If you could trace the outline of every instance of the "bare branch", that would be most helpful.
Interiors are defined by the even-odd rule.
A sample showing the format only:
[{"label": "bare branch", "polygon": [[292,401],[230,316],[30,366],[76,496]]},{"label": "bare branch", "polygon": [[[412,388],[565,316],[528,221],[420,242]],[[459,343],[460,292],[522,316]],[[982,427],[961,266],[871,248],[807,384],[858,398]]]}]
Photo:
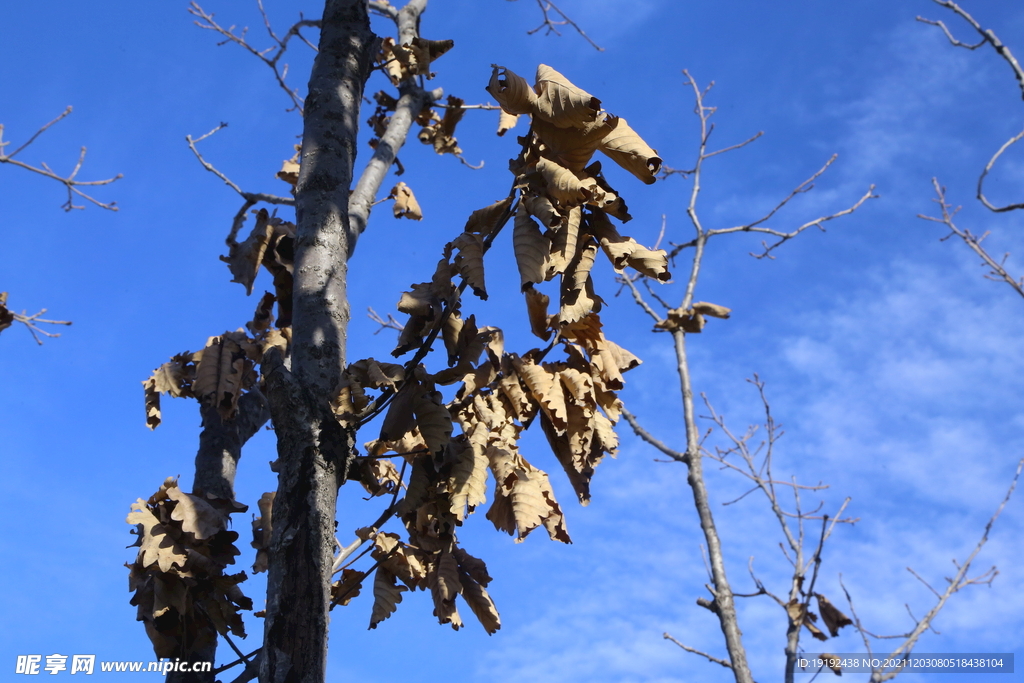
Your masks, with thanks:
[{"label": "bare branch", "polygon": [[732,669],[732,664],[729,662],[688,646],[679,641],[666,632],[663,634],[663,638],[671,641],[686,651],[699,655],[707,659],[711,662],[716,663],[728,669]]},{"label": "bare branch", "polygon": [[654,437],[642,427],[636,419],[634,415],[624,408],[622,408],[621,412],[636,434],[639,437],[663,453],[675,460],[681,462],[687,462],[687,455],[674,450],[668,447]]},{"label": "bare branch", "polygon": [[[249,204],[240,212],[244,217],[244,211],[254,204],[262,201],[270,204],[294,206],[294,198],[281,197],[264,193],[253,193],[244,191],[224,174],[209,163],[205,159],[196,147],[197,143],[211,136],[227,126],[227,123],[222,122],[216,127],[198,138],[193,139],[190,134],[186,136],[186,140],[193,153],[204,168],[215,175],[236,192]],[[232,234],[236,234],[237,230],[233,230]]]},{"label": "bare branch", "polygon": [[955,235],[959,238],[979,256],[990,271],[987,277],[993,280],[1004,282],[1024,298],[1024,278],[1018,280],[1012,277],[1006,270],[1004,266],[1008,254],[1004,255],[1003,259],[998,262],[982,247],[982,241],[987,237],[988,233],[978,236],[966,229],[958,228],[953,219],[961,207],[952,207],[946,200],[944,187],[940,185],[934,177],[932,181],[937,197],[933,201],[940,206],[941,218],[918,214],[918,218],[943,224],[950,230],[950,234],[942,239]]},{"label": "bare branch", "polygon": [[15,323],[24,324],[26,328],[32,335],[38,345],[44,344],[39,335],[50,338],[60,337],[60,333],[53,333],[42,329],[37,325],[41,324],[70,326],[72,322],[68,321],[44,319],[39,317],[46,313],[47,309],[42,309],[34,314],[28,314],[23,310],[20,314],[7,308],[8,292],[0,292],[0,333]]},{"label": "bare branch", "polygon": [[[581,27],[577,24],[550,0],[535,0],[543,15],[543,21],[541,25],[527,32],[530,36],[542,30],[546,30],[546,34],[554,33],[556,35],[561,35],[557,27],[567,25],[571,27],[598,51],[604,51],[604,49],[594,42],[584,31]],[[551,13],[554,12],[557,16],[553,18]]]},{"label": "bare branch", "polygon": [[258,0],[258,6],[266,28],[276,47],[258,50],[248,43],[246,37],[247,31],[246,27],[236,33],[234,25],[225,29],[215,21],[213,13],[208,13],[196,2],[191,2],[188,10],[190,14],[199,18],[194,23],[201,28],[214,31],[225,38],[218,44],[235,43],[259,59],[271,69],[280,88],[284,90],[293,104],[289,111],[295,110],[302,114],[304,102],[297,89],[287,85],[286,80],[288,64],[278,65],[281,59],[288,49],[291,38],[296,36],[316,52],[315,46],[301,34],[301,29],[308,27],[320,27],[321,21],[304,19],[300,13],[300,20],[291,26],[283,38],[279,38],[273,30],[263,5],[262,0]]},{"label": "bare branch", "polygon": [[1004,151],[1024,137],[1024,130],[1011,138],[999,148],[986,165],[979,177],[977,188],[977,197],[982,203],[987,208],[996,213],[1001,213],[1024,208],[1024,203],[1011,204],[1000,207],[994,206],[983,193],[983,187],[984,181],[997,159],[1002,155]]},{"label": "bare branch", "polygon": [[92,181],[80,181],[75,178],[84,164],[87,148],[82,146],[79,157],[72,171],[66,176],[62,176],[52,171],[48,165],[44,162],[37,167],[13,158],[18,154],[30,146],[41,134],[66,117],[72,112],[72,107],[68,106],[60,115],[40,128],[25,142],[17,148],[10,154],[4,154],[3,149],[11,143],[3,141],[4,126],[0,123],[0,163],[8,163],[59,182],[66,187],[68,198],[62,207],[66,212],[75,209],[85,209],[83,205],[74,205],[74,196],[76,195],[103,209],[117,211],[116,202],[101,202],[78,188],[84,187],[108,185],[122,178],[122,173],[108,179]]},{"label": "bare branch", "polygon": [[375,335],[384,330],[385,329],[393,329],[400,332],[404,329],[404,325],[400,324],[389,312],[387,320],[384,320],[372,307],[368,307],[368,317],[373,321],[379,324],[380,326],[374,333]]},{"label": "bare branch", "polygon": [[983,39],[977,44],[966,44],[956,40],[946,26],[940,21],[935,21],[917,17],[917,20],[927,24],[939,26],[951,43],[955,46],[973,50],[986,43],[990,44],[993,48],[1007,63],[1013,71],[1024,99],[1024,70],[1008,46],[1002,43],[992,30],[983,28],[972,16],[951,0],[932,0],[937,4],[952,11],[964,19]]}]

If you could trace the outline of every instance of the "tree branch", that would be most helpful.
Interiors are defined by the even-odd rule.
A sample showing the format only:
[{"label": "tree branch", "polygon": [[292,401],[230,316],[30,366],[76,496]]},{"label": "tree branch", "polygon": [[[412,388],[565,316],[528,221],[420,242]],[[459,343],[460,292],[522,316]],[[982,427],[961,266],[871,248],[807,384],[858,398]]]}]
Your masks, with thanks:
[{"label": "tree branch", "polygon": [[990,271],[986,277],[993,280],[1002,281],[1009,285],[1015,292],[1024,297],[1024,278],[1019,280],[1012,277],[1004,267],[1005,262],[1010,254],[1005,254],[1001,261],[997,261],[983,248],[982,243],[989,233],[977,236],[966,229],[961,229],[955,224],[954,219],[961,207],[951,207],[946,200],[944,187],[940,185],[934,177],[932,181],[937,197],[933,201],[940,206],[941,218],[918,214],[918,218],[943,224],[950,230],[950,234],[941,239],[945,240],[954,235],[958,237],[981,258],[984,264],[989,267]]},{"label": "tree branch", "polygon": [[61,206],[66,212],[75,209],[85,209],[83,205],[74,205],[74,196],[76,195],[103,209],[114,211],[119,210],[115,202],[103,203],[78,188],[108,185],[122,178],[122,173],[106,180],[81,181],[76,178],[84,163],[87,149],[83,146],[76,164],[70,173],[66,176],[61,176],[52,171],[44,161],[39,167],[15,159],[14,157],[27,148],[45,131],[69,115],[72,111],[72,107],[68,106],[60,115],[36,131],[29,139],[10,154],[4,154],[3,149],[11,143],[3,141],[4,126],[0,123],[0,163],[7,163],[54,180],[65,186],[68,194],[68,200]]}]

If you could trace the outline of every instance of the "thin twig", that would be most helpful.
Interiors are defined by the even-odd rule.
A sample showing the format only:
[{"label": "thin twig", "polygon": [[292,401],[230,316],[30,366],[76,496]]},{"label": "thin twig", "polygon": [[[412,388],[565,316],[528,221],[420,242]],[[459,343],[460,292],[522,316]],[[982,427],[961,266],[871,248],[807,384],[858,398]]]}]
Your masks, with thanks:
[{"label": "thin twig", "polygon": [[[186,141],[197,159],[205,169],[215,175],[242,197],[250,206],[262,201],[270,204],[294,206],[294,198],[283,197],[262,193],[253,193],[244,191],[224,174],[207,161],[206,161],[195,145],[228,126],[224,121],[216,127],[198,138],[193,139],[190,134],[186,136]],[[245,207],[241,213],[244,217],[244,211],[250,207]]]},{"label": "thin twig", "polygon": [[978,236],[965,229],[960,228],[954,223],[954,218],[959,211],[961,207],[953,207],[947,203],[945,194],[946,190],[934,177],[932,181],[937,197],[933,201],[940,207],[941,217],[935,217],[918,214],[918,218],[943,224],[950,230],[950,234],[941,239],[946,240],[951,236],[956,235],[976,253],[989,268],[991,272],[986,276],[990,279],[1004,282],[1024,298],[1024,278],[1016,279],[1009,274],[1004,265],[1008,255],[1004,255],[1003,259],[998,262],[982,247],[982,241],[987,237],[988,233]]},{"label": "thin twig", "polygon": [[56,173],[44,162],[37,167],[13,158],[18,154],[30,146],[41,134],[73,112],[70,105],[60,115],[37,130],[29,139],[10,154],[4,154],[3,149],[11,143],[3,141],[4,126],[0,123],[0,163],[7,163],[54,180],[65,186],[69,199],[61,206],[66,212],[75,209],[85,209],[83,205],[74,205],[74,195],[81,197],[102,209],[117,211],[116,202],[101,202],[78,188],[84,187],[108,185],[122,178],[122,173],[104,180],[88,181],[80,181],[75,178],[84,164],[87,148],[83,146],[80,150],[80,155],[72,171],[66,177]]},{"label": "thin twig", "polygon": [[688,646],[682,643],[666,632],[663,634],[663,638],[669,640],[677,645],[681,648],[687,651],[704,657],[710,661],[719,664],[725,668],[732,669],[732,664],[729,662]]},{"label": "thin twig", "polygon": [[[534,34],[545,28],[547,34],[553,33],[560,36],[561,34],[556,27],[568,25],[574,29],[598,51],[604,51],[604,48],[601,47],[588,36],[581,27],[577,24],[550,0],[536,0],[539,7],[543,15],[543,23],[536,28],[526,32],[530,35]],[[553,11],[562,19],[552,18],[550,13]]]},{"label": "thin twig", "polygon": [[262,0],[258,0],[258,6],[266,28],[272,40],[276,43],[276,47],[258,50],[248,43],[246,37],[248,29],[244,28],[236,34],[234,25],[225,29],[215,21],[213,13],[208,13],[196,2],[190,2],[189,13],[199,18],[194,23],[201,28],[214,31],[225,38],[218,44],[235,43],[265,63],[273,72],[279,87],[285,91],[293,105],[290,109],[302,113],[304,102],[297,89],[287,85],[286,81],[288,65],[279,66],[279,62],[288,49],[291,38],[296,36],[316,52],[315,46],[301,34],[301,29],[307,27],[320,27],[320,21],[304,19],[300,13],[300,20],[291,26],[283,38],[279,38],[272,29],[263,5]]}]

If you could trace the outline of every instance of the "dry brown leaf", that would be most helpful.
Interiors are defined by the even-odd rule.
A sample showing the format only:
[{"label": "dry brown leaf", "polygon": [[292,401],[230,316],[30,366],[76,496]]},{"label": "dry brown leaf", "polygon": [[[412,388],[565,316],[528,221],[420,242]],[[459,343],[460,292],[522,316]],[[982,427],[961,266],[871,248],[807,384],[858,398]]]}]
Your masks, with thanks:
[{"label": "dry brown leaf", "polygon": [[450,510],[461,523],[476,506],[486,503],[486,480],[488,468],[488,461],[482,449],[463,436],[452,444],[456,459],[452,467],[448,485],[451,503]]},{"label": "dry brown leaf", "polygon": [[523,203],[528,213],[540,221],[542,225],[551,228],[561,226],[563,219],[549,199],[545,196],[541,195],[528,195],[523,198]]},{"label": "dry brown leaf", "polygon": [[656,176],[661,167],[662,160],[627,123],[625,119],[619,118],[617,125],[600,143],[599,149],[623,168],[631,173],[646,184],[652,184],[656,182]]},{"label": "dry brown leaf", "polygon": [[421,209],[411,189],[403,182],[399,182],[391,190],[389,197],[395,199],[393,210],[395,218],[405,217],[415,220],[420,220],[423,218]]},{"label": "dry brown leaf", "polygon": [[506,198],[473,212],[468,220],[463,232],[475,233],[484,238],[493,231],[502,217],[511,205],[512,199]]},{"label": "dry brown leaf", "polygon": [[533,103],[537,100],[537,95],[524,79],[505,67],[492,65],[492,75],[486,89],[498,102],[504,112],[512,115],[533,114]]},{"label": "dry brown leaf", "polygon": [[730,308],[707,302],[696,302],[692,305],[692,309],[697,312],[702,314],[722,319],[729,319],[731,312]]},{"label": "dry brown leaf", "polygon": [[531,332],[545,341],[549,339],[551,334],[551,330],[549,324],[549,317],[547,312],[550,299],[548,296],[535,289],[531,286],[524,289],[526,300],[527,310],[530,323]]},{"label": "dry brown leaf", "polygon": [[422,394],[416,397],[413,407],[416,417],[416,423],[431,453],[438,453],[449,441],[453,429],[451,416],[446,408],[442,405],[443,401],[439,392],[431,392],[427,394]]},{"label": "dry brown leaf", "polygon": [[258,335],[270,329],[274,319],[273,308],[277,296],[269,292],[265,292],[257,307],[252,320],[246,323],[246,327],[252,335]]},{"label": "dry brown leaf", "polygon": [[469,573],[461,571],[459,576],[462,587],[462,596],[488,634],[492,635],[500,629],[500,617],[493,601],[482,584],[477,582]]},{"label": "dry brown leaf", "polygon": [[497,130],[497,134],[499,137],[504,136],[504,134],[515,127],[518,121],[519,115],[511,114],[503,110],[499,110],[499,118]]},{"label": "dry brown leaf", "polygon": [[571,127],[582,128],[595,121],[600,110],[601,102],[573,84],[561,74],[549,66],[541,64],[537,68],[536,85],[537,98],[534,104],[534,113],[539,117],[559,127],[566,128]]},{"label": "dry brown leaf", "polygon": [[562,277],[560,296],[559,324],[566,325],[578,321],[591,313],[600,311],[603,301],[594,291],[592,279],[590,273],[598,247],[589,239],[580,244],[575,257]]},{"label": "dry brown leaf", "polygon": [[829,638],[814,623],[817,619],[817,615],[812,612],[807,611],[805,604],[795,598],[784,605],[792,623],[796,625],[803,625],[809,630],[814,638],[824,641]]},{"label": "dry brown leaf", "polygon": [[383,566],[379,566],[376,572],[373,589],[374,603],[371,614],[369,629],[375,629],[378,624],[389,617],[397,610],[397,606],[402,600],[402,592],[408,590],[406,586],[396,585],[396,576]]},{"label": "dry brown leaf", "polygon": [[125,520],[130,524],[137,525],[139,530],[139,557],[138,561],[143,569],[156,565],[161,572],[169,573],[175,565],[180,569],[184,567],[188,559],[185,548],[168,535],[166,528],[147,506],[147,502],[140,498],[131,507],[131,511]]},{"label": "dry brown leaf", "polygon": [[252,360],[247,356],[259,354],[259,346],[248,340],[244,333],[234,332],[227,332],[220,336],[210,337],[205,348],[193,356],[196,361],[195,378],[192,385],[192,391],[201,402],[216,406],[222,419],[228,420],[234,417],[241,392],[251,386],[255,379]]},{"label": "dry brown leaf", "polygon": [[577,206],[587,200],[591,195],[587,185],[582,182],[573,172],[554,161],[542,157],[538,159],[536,167],[546,185],[547,195],[559,203],[563,207]]},{"label": "dry brown leaf", "polygon": [[548,275],[549,255],[552,240],[541,233],[540,229],[530,216],[525,207],[521,204],[515,218],[513,234],[513,245],[520,277],[522,291],[532,284],[545,281]]},{"label": "dry brown leaf", "polygon": [[549,275],[564,273],[576,255],[577,251],[582,213],[581,207],[574,207],[569,210],[565,224],[553,232],[550,257]]},{"label": "dry brown leaf", "polygon": [[540,403],[542,409],[561,434],[567,427],[567,416],[563,387],[558,374],[547,364],[539,366],[528,360],[513,359],[516,372],[529,389],[532,397]]},{"label": "dry brown leaf", "polygon": [[156,379],[152,377],[142,382],[144,386],[146,421],[147,427],[152,430],[156,428],[160,424],[162,419],[160,405],[160,393],[156,388]]},{"label": "dry brown leaf", "polygon": [[[493,503],[486,516],[498,530],[517,535],[516,542],[522,542],[530,532],[543,524],[551,539],[567,543],[572,543],[565,529],[563,514],[555,498],[546,473],[534,467],[519,455],[493,445],[488,447],[488,455],[497,484]],[[500,476],[502,471],[509,472],[505,477]]]},{"label": "dry brown leaf", "polygon": [[296,185],[299,176],[300,164],[294,159],[286,160],[282,163],[281,169],[277,172],[276,177],[288,183],[293,187]]},{"label": "dry brown leaf", "polygon": [[168,490],[168,497],[176,503],[171,514],[171,519],[180,522],[182,530],[193,535],[198,540],[207,540],[217,533],[226,529],[227,518],[206,501],[196,496],[184,493],[179,488],[175,487]]},{"label": "dry brown leaf", "polygon": [[411,45],[404,46],[412,51],[414,68],[409,75],[422,75],[430,80],[434,75],[429,71],[431,63],[451,49],[455,45],[453,40],[429,40],[414,36]]},{"label": "dry brown leaf", "polygon": [[361,586],[362,582],[365,577],[365,573],[353,569],[347,568],[342,571],[342,577],[331,584],[331,607],[339,605],[346,606],[356,597],[360,594]]},{"label": "dry brown leaf", "polygon": [[845,626],[852,625],[853,621],[839,610],[823,595],[815,593],[820,614],[824,623],[832,637],[837,637],[841,628]]},{"label": "dry brown leaf", "polygon": [[663,250],[649,250],[638,244],[633,238],[620,235],[614,226],[603,212],[594,212],[590,217],[590,226],[609,260],[617,271],[621,271],[628,265],[645,275],[664,282],[672,278],[668,269],[667,251]]},{"label": "dry brown leaf", "polygon": [[239,283],[246,287],[247,295],[252,293],[253,284],[269,244],[274,233],[275,227],[270,220],[270,216],[266,209],[260,209],[257,214],[256,223],[249,235],[242,243],[234,243],[229,245],[229,255],[219,257],[222,261],[226,262],[233,277],[231,281]]},{"label": "dry brown leaf", "polygon": [[457,270],[467,282],[477,296],[483,300],[487,299],[484,277],[483,258],[483,244],[480,236],[469,232],[464,232],[452,242],[452,247],[458,250],[454,260],[454,264]]},{"label": "dry brown leaf", "polygon": [[560,127],[538,118],[533,121],[532,129],[543,142],[545,156],[574,172],[582,172],[605,137],[609,135],[617,124],[618,118],[603,112],[593,121],[582,127]]},{"label": "dry brown leaf", "polygon": [[14,321],[14,313],[7,308],[6,305],[8,296],[8,292],[0,292],[0,332],[10,327]]}]

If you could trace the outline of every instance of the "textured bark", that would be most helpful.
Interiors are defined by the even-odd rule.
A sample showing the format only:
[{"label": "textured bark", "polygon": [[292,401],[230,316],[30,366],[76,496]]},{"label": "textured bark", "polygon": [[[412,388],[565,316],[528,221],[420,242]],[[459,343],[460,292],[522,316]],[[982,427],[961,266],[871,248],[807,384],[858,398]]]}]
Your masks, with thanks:
[{"label": "textured bark", "polygon": [[301,168],[296,188],[296,243],[294,279],[292,356],[290,366],[274,351],[268,353],[263,362],[267,395],[278,442],[278,489],[274,504],[264,644],[259,677],[263,683],[321,683],[325,680],[331,572],[337,494],[352,447],[352,437],[342,429],[330,411],[329,400],[338,387],[345,364],[346,329],[349,316],[346,293],[347,256],[355,238],[348,217],[349,191],[352,179],[361,100],[377,39],[370,30],[366,0],[327,0],[323,17],[319,47],[305,102]]},{"label": "textured bark", "polygon": [[259,391],[254,389],[240,397],[236,417],[228,422],[222,421],[216,405],[202,406],[201,411],[203,428],[200,434],[200,442],[195,461],[195,476],[192,489],[193,494],[201,496],[209,493],[226,500],[235,500],[233,487],[237,465],[243,446],[271,417],[265,398]]},{"label": "textured bark", "polygon": [[[200,496],[211,494],[227,500],[235,500],[233,485],[238,461],[245,443],[266,423],[270,416],[266,400],[258,390],[252,390],[239,398],[238,413],[233,420],[226,422],[221,419],[217,407],[213,405],[201,406],[202,428],[199,440],[199,446],[195,460],[195,475],[192,488],[193,494]],[[193,673],[171,672],[167,674],[167,683],[214,683],[215,675],[211,672]],[[208,648],[192,651],[189,658],[191,662],[215,662],[217,647],[215,643]]]},{"label": "textured bark", "polygon": [[[722,547],[714,521],[703,476],[699,434],[695,419],[693,395],[685,344],[685,332],[679,328],[672,330],[684,409],[684,421],[686,426],[687,448],[688,481],[707,543],[715,594],[713,603],[725,640],[736,683],[753,683],[737,618],[733,593],[727,578]],[[688,305],[692,294],[688,292],[688,298],[684,300],[684,305]],[[695,259],[695,270],[700,262]],[[694,276],[690,284],[696,281]]]}]

